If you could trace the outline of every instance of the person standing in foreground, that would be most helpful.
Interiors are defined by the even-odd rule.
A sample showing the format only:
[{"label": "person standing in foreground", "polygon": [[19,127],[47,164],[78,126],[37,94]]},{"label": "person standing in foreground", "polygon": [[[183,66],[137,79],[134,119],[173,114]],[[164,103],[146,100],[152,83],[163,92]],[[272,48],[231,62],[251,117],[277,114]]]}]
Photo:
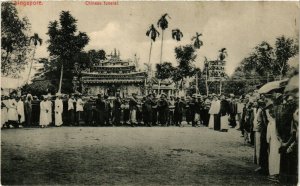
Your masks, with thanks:
[{"label": "person standing in foreground", "polygon": [[104,124],[104,115],[105,107],[105,103],[102,98],[102,95],[100,94],[98,94],[98,99],[96,100],[96,104],[97,120],[97,125],[99,125],[103,126]]},{"label": "person standing in foreground", "polygon": [[146,99],[146,100],[143,105],[143,114],[144,122],[146,126],[151,127],[152,125],[152,117],[153,119],[152,112],[152,94],[149,94]]},{"label": "person standing in foreground", "polygon": [[8,101],[8,120],[9,126],[11,129],[14,125],[16,127],[18,122],[18,118],[17,105],[17,101],[16,103],[15,96],[13,95],[11,95],[9,100]]},{"label": "person standing in foreground", "polygon": [[48,98],[46,102],[47,102],[47,107],[48,113],[47,111],[48,120],[48,124],[46,125],[51,125],[53,121],[52,118],[52,114],[53,104],[51,99],[51,95],[49,94],[48,93],[47,98]]},{"label": "person standing in foreground", "polygon": [[121,100],[119,92],[116,96],[116,99],[114,100],[113,107],[113,124],[116,125],[120,125],[121,123],[121,103],[122,105]]},{"label": "person standing in foreground", "polygon": [[161,94],[160,100],[158,102],[158,109],[157,107],[158,111],[159,123],[162,125],[160,126],[165,126],[167,121],[168,107],[168,103],[166,99],[166,95],[164,94],[165,93]]},{"label": "person standing in foreground", "polygon": [[[27,95],[24,107],[25,111],[25,115],[26,123],[27,127],[31,126],[32,122],[32,97],[31,95]],[[37,114],[36,112],[35,114]]]},{"label": "person standing in foreground", "polygon": [[74,104],[76,104],[76,99],[75,101],[74,95],[70,95],[70,98],[68,100],[68,116],[69,120],[68,118],[69,125],[74,125],[75,119],[75,113]]},{"label": "person standing in foreground", "polygon": [[211,128],[215,130],[220,130],[220,114],[219,116],[220,108],[220,102],[217,97],[218,96],[214,95],[213,100],[211,103],[211,106],[209,112],[210,115],[209,128]]},{"label": "person standing in foreground", "polygon": [[76,124],[79,125],[80,123],[81,118],[82,120],[83,112],[83,107],[84,103],[82,99],[81,100],[81,95],[78,95],[78,97],[76,103]]},{"label": "person standing in foreground", "polygon": [[132,97],[129,102],[130,116],[130,122],[132,127],[134,127],[137,123],[136,112],[137,114],[137,103],[138,105],[136,94],[134,93],[133,92]]},{"label": "person standing in foreground", "polygon": [[253,122],[254,140],[254,164],[255,162],[258,166],[259,165],[260,153],[260,146],[261,128],[261,124],[258,120],[258,116],[261,114],[262,110],[262,109],[265,105],[263,101],[262,100],[258,100],[257,105],[257,107],[253,108],[254,118]]},{"label": "person standing in foreground", "polygon": [[261,131],[260,143],[260,147],[259,162],[260,168],[256,169],[255,171],[262,173],[260,174],[268,175],[269,171],[268,170],[269,165],[268,156],[268,150],[267,135],[268,119],[266,114],[266,110],[273,104],[272,101],[268,100],[265,107],[262,110],[259,114],[257,120],[258,123],[260,123]]},{"label": "person standing in foreground", "polygon": [[280,145],[280,141],[279,141],[277,136],[277,132],[274,115],[274,111],[273,106],[270,106],[268,110],[266,110],[266,114],[268,119],[267,136],[267,141],[269,145],[269,160],[268,158],[269,164],[269,179],[274,180],[278,180],[279,176],[280,164],[280,155],[279,151]]},{"label": "person standing in foreground", "polygon": [[24,104],[23,99],[24,101],[24,97],[19,97],[17,100],[17,106],[18,118],[19,128],[23,127],[23,125],[25,121],[25,117]]},{"label": "person standing in foreground", "polygon": [[60,126],[63,124],[62,119],[63,107],[63,103],[61,99],[61,94],[56,94],[55,107],[54,111],[55,113],[55,126],[59,127]]},{"label": "person standing in foreground", "polygon": [[40,115],[39,124],[42,128],[46,127],[49,123],[49,116],[48,118],[49,110],[49,106],[48,106],[49,104],[47,102],[47,97],[45,96],[43,96],[43,101],[40,102]]},{"label": "person standing in foreground", "polygon": [[93,97],[91,97],[85,102],[84,107],[84,111],[85,115],[84,113],[85,119],[85,125],[89,125],[88,126],[92,125],[93,121]]},{"label": "person standing in foreground", "polygon": [[7,119],[7,104],[6,106],[7,102],[4,100],[6,100],[5,96],[2,95],[1,98],[1,128],[6,127]]},{"label": "person standing in foreground", "polygon": [[[284,131],[278,131],[278,136],[282,143],[279,151],[281,155],[280,160],[280,172],[279,179],[281,183],[286,184],[297,184],[298,180],[298,123],[299,117],[298,112],[298,93],[294,96],[289,96],[286,101],[286,102],[282,107],[282,112],[280,107],[275,109],[276,110],[276,125],[279,128]],[[277,124],[277,122],[281,120],[281,122]]]},{"label": "person standing in foreground", "polygon": [[229,119],[230,109],[230,105],[228,99],[227,101],[224,95],[221,96],[220,109],[220,117],[221,115],[220,124],[220,131],[225,132],[227,132],[229,127],[228,121]]}]

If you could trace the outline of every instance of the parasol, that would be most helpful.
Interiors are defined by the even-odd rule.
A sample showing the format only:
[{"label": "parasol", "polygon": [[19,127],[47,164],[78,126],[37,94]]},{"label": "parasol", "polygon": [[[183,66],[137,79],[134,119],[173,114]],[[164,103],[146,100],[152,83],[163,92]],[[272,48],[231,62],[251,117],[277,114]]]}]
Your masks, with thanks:
[{"label": "parasol", "polygon": [[299,74],[298,74],[294,76],[288,81],[288,83],[285,88],[284,92],[287,93],[298,93],[299,91]]},{"label": "parasol", "polygon": [[267,83],[261,87],[258,91],[258,93],[263,94],[265,94],[271,92],[271,91],[283,88],[287,85],[288,81],[288,79],[283,79],[285,80],[275,81]]}]

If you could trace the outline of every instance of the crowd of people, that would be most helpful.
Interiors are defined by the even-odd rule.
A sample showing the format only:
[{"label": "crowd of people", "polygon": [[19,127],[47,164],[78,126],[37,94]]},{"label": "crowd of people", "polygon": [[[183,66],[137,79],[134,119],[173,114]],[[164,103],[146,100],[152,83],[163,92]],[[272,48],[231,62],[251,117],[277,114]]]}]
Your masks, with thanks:
[{"label": "crowd of people", "polygon": [[211,129],[222,132],[227,132],[229,128],[234,128],[241,131],[241,135],[245,143],[253,146],[254,152],[254,163],[258,164],[257,172],[268,175],[270,180],[279,181],[286,183],[297,183],[298,165],[298,97],[277,93],[270,95],[258,94],[256,91],[243,96],[211,94],[207,96],[203,96],[195,94],[190,97],[167,97],[164,93],[159,96],[152,94],[142,97],[138,97],[135,93],[129,98],[121,98],[118,94],[113,98],[99,94],[97,98],[91,97],[84,97],[81,95],[67,95],[63,97],[61,94],[52,95],[44,95],[40,101],[37,97],[30,94],[19,97],[12,95],[10,97],[2,96],[1,109],[1,128],[12,128],[38,126],[42,127],[55,126],[84,126],[122,126],[126,125],[131,126],[179,126],[190,125],[194,127],[202,126],[206,126]]},{"label": "crowd of people", "polygon": [[270,180],[287,184],[296,184],[298,180],[298,121],[299,117],[298,112],[299,105],[298,104],[298,97],[296,96],[278,93],[272,93],[274,94],[268,95],[261,94],[254,96],[248,95],[242,99],[238,105],[238,115],[241,133],[244,138],[245,143],[248,143],[254,147],[254,162],[259,166],[255,171],[265,175],[269,175]]}]

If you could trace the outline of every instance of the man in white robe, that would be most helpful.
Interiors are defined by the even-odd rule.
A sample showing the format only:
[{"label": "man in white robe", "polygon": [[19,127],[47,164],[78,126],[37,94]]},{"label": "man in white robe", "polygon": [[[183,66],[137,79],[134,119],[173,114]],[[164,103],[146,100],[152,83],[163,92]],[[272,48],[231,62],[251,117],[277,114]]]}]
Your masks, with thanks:
[{"label": "man in white robe", "polygon": [[52,110],[53,104],[51,100],[51,95],[48,94],[47,97],[47,106],[48,114],[47,112],[48,120],[48,124],[46,125],[51,125],[52,123]]},{"label": "man in white robe", "polygon": [[274,116],[272,109],[271,107],[270,109],[266,110],[266,114],[268,119],[267,134],[266,138],[268,145],[269,143],[269,162],[269,172],[270,178],[275,178],[279,175],[280,169],[280,156],[279,149],[281,145],[280,140],[279,142],[276,126]]},{"label": "man in white robe", "polygon": [[2,95],[1,98],[1,128],[2,128],[6,125],[7,121],[7,104],[5,96]]},{"label": "man in white robe", "polygon": [[61,126],[63,124],[62,120],[63,104],[62,100],[61,99],[61,94],[57,94],[57,96],[55,102],[55,110],[54,108],[55,114],[55,126]]},{"label": "man in white robe", "polygon": [[22,124],[25,122],[25,118],[24,105],[23,99],[25,98],[22,97],[18,100],[17,105],[17,111],[18,115],[19,127],[22,127]]},{"label": "man in white robe", "polygon": [[11,96],[9,100],[8,101],[8,119],[9,127],[12,128],[13,126],[13,124],[16,128],[18,121],[17,104],[16,99],[15,101],[15,96]]},{"label": "man in white robe", "polygon": [[47,96],[43,96],[43,100],[40,103],[40,120],[39,125],[43,128],[47,126],[48,124],[49,126],[49,121],[48,117],[49,109],[48,105],[49,105],[47,101]]},{"label": "man in white robe", "polygon": [[82,118],[84,108],[83,110],[83,107],[84,103],[82,99],[81,100],[81,95],[78,95],[78,97],[76,103],[76,117],[77,115],[76,121],[77,125],[79,125]]},{"label": "man in white robe", "polygon": [[215,125],[215,120],[214,122],[215,116],[216,115],[218,115],[220,110],[220,102],[217,97],[218,96],[214,95],[213,100],[211,102],[211,106],[209,111],[210,117],[209,122],[209,126],[207,126],[211,129],[214,129]]}]

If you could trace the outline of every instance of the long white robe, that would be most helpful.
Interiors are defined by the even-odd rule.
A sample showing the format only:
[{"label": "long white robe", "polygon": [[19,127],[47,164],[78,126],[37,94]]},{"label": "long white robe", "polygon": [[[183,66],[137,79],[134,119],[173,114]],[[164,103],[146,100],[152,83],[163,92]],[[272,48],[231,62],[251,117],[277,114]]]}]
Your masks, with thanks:
[{"label": "long white robe", "polygon": [[7,105],[6,107],[7,102],[6,105],[3,99],[2,103],[4,106],[5,107],[1,108],[1,129],[3,126],[7,121]]},{"label": "long white robe", "polygon": [[9,99],[8,102],[8,120],[13,121],[18,121],[17,105],[17,103],[15,99]]},{"label": "long white robe", "polygon": [[56,99],[55,102],[55,110],[54,108],[55,114],[55,125],[57,126],[61,126],[63,124],[62,119],[63,107],[63,103],[61,99]]},{"label": "long white robe", "polygon": [[47,101],[41,101],[40,104],[40,121],[39,125],[44,126],[45,126],[49,124],[49,119],[48,119],[49,117],[48,116],[49,110]]},{"label": "long white robe", "polygon": [[229,128],[229,122],[228,118],[229,120],[229,115],[226,114],[225,116],[221,116],[220,130],[228,130]]},{"label": "long white robe", "polygon": [[53,105],[52,101],[48,100],[45,102],[47,103],[48,115],[47,113],[48,119],[48,124],[47,125],[51,124],[52,122],[52,103]]},{"label": "long white robe", "polygon": [[210,116],[209,123],[208,127],[211,129],[215,128],[214,127],[214,114],[218,114],[220,110],[220,101],[218,100],[212,100],[211,102],[211,106],[209,112]]},{"label": "long white robe", "polygon": [[24,102],[21,100],[19,100],[17,104],[17,112],[20,117],[20,118],[19,122],[22,123],[26,122],[25,121],[25,115],[24,106]]},{"label": "long white robe", "polygon": [[4,103],[6,107],[5,106],[6,113],[4,110],[4,114],[5,112],[6,114],[4,118],[5,122],[8,122],[8,100],[3,100],[3,104]]},{"label": "long white robe", "polygon": [[266,134],[267,141],[269,144],[269,174],[271,175],[275,175],[279,174],[280,166],[280,156],[279,149],[281,145],[277,137],[277,133],[276,129],[275,120],[270,116],[268,112],[267,111],[267,116],[269,121],[267,129],[267,136]]}]

